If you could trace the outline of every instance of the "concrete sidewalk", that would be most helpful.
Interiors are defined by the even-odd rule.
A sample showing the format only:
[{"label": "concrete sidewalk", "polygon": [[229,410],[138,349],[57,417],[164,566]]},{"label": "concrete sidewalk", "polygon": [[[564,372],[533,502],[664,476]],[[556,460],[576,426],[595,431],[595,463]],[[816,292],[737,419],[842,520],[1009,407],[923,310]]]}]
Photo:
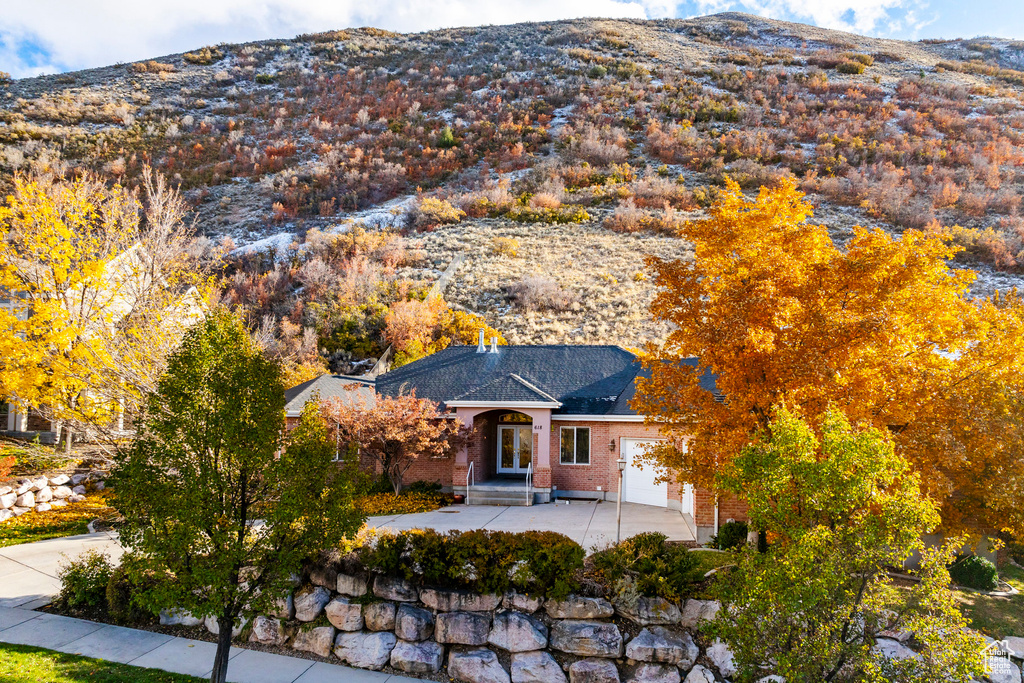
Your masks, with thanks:
[{"label": "concrete sidewalk", "polygon": [[[0,642],[33,646],[125,664],[209,678],[217,646],[213,643],[194,640],[16,608],[0,607]],[[413,683],[420,680],[283,655],[232,647],[227,680],[242,683]]]},{"label": "concrete sidewalk", "polygon": [[[431,528],[441,532],[480,529],[508,531],[545,530],[563,533],[579,543],[587,551],[604,548],[614,542],[616,531],[616,506],[614,501],[596,502],[577,501],[567,504],[562,500],[557,504],[545,504],[529,506],[473,506],[457,505],[430,512],[400,515],[369,517],[367,521],[368,526],[398,530],[421,528]],[[659,531],[674,541],[693,541],[694,536],[680,512],[666,508],[623,502],[621,533],[623,539],[642,532]]]}]

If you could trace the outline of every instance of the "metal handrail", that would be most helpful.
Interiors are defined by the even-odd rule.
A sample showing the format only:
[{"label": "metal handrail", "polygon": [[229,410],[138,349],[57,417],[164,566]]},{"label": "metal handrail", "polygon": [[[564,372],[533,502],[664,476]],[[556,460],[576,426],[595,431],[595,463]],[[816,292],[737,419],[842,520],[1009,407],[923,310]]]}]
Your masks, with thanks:
[{"label": "metal handrail", "polygon": [[527,497],[526,502],[527,506],[531,505],[533,497],[532,492],[532,481],[533,475],[532,460],[528,466],[526,477],[526,489]]},{"label": "metal handrail", "polygon": [[468,467],[466,479],[466,498],[465,503],[468,507],[471,504],[470,499],[471,487],[474,482],[475,484],[474,462],[471,461]]}]

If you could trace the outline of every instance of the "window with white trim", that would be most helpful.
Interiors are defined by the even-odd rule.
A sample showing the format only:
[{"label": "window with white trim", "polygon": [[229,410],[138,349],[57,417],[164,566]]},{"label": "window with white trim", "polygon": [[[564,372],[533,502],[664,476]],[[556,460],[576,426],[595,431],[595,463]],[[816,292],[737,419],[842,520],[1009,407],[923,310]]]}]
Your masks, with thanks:
[{"label": "window with white trim", "polygon": [[590,427],[560,427],[560,464],[567,464],[590,465]]}]

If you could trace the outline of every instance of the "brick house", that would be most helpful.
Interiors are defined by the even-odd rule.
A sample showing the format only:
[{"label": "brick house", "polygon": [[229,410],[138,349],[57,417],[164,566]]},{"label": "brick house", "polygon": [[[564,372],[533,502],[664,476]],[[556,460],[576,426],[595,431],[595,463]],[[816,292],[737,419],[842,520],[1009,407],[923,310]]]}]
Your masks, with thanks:
[{"label": "brick house", "polygon": [[[543,345],[539,346],[485,346],[482,338],[478,346],[454,346],[371,379],[326,375],[288,391],[286,413],[293,421],[315,390],[322,396],[360,396],[366,401],[371,386],[376,394],[393,396],[411,393],[437,402],[447,414],[474,428],[474,438],[454,459],[416,461],[407,474],[407,479],[437,482],[458,495],[467,496],[467,504],[536,504],[564,498],[617,500],[619,458],[625,459],[622,501],[678,509],[701,542],[709,538],[728,519],[746,520],[744,502],[734,499],[717,500],[710,492],[674,480],[658,481],[661,472],[641,461],[645,446],[661,438],[657,427],[649,425],[628,405],[635,392],[635,380],[643,371],[635,355],[618,346]],[[701,381],[707,390],[714,391],[714,378],[709,374]]]}]

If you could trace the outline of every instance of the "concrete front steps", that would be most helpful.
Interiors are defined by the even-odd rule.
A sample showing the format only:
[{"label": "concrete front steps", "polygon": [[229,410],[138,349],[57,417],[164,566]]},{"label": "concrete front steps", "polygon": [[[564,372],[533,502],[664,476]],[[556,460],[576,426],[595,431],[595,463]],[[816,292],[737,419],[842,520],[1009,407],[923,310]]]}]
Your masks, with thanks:
[{"label": "concrete front steps", "polygon": [[532,505],[535,491],[528,494],[525,481],[516,479],[514,480],[496,480],[477,483],[469,487],[469,495],[466,501],[466,505],[513,506],[525,506]]}]

